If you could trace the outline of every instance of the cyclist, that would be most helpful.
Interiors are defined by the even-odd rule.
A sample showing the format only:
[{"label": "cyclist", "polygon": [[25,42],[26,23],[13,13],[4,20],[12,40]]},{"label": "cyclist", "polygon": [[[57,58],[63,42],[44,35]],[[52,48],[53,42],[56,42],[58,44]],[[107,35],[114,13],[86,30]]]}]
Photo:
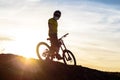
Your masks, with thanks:
[{"label": "cyclist", "polygon": [[57,19],[58,21],[61,16],[61,11],[57,10],[53,13],[53,17],[48,20],[48,26],[49,30],[48,34],[50,38],[51,47],[50,50],[50,54],[52,55],[56,55],[57,60],[58,59],[62,59],[63,58],[59,55],[61,54],[58,54],[60,45],[58,38],[58,24]]}]

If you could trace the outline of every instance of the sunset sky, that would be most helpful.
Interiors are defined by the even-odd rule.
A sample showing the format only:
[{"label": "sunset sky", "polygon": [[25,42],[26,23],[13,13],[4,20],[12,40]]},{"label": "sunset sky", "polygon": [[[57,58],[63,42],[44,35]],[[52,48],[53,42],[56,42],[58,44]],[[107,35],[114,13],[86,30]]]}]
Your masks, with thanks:
[{"label": "sunset sky", "polygon": [[54,11],[59,9],[62,13],[62,15],[59,21],[59,29],[58,27],[59,33],[59,37],[66,33],[69,33],[68,37],[64,39],[67,46],[74,54],[77,60],[77,64],[80,65],[100,70],[109,71],[119,71],[120,73],[120,0],[0,0],[0,53],[12,53],[28,57],[32,57],[37,58],[35,50],[37,43],[41,41],[45,41],[48,36],[48,19],[52,17]]}]

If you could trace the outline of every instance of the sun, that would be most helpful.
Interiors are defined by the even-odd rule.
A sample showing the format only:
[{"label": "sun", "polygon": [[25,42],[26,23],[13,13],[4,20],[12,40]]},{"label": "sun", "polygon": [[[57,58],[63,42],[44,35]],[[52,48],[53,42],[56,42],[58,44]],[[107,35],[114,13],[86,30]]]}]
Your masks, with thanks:
[{"label": "sun", "polygon": [[[31,46],[33,45],[29,44],[29,42],[25,43],[27,42],[12,41],[10,42],[8,42],[10,43],[6,45],[5,49],[5,53],[10,53],[15,54],[26,57],[27,58],[37,58],[35,50],[35,46]],[[34,45],[35,45],[35,44],[34,43]]]},{"label": "sun", "polygon": [[17,34],[14,34],[14,39],[13,40],[6,43],[5,46],[5,52],[7,53],[11,53],[26,57],[27,58],[38,58],[36,52],[36,47],[39,42],[43,40],[40,40],[40,39],[45,37],[42,37],[38,34],[34,32],[31,31],[31,32],[28,31],[29,32],[25,33],[26,31],[21,33],[20,33],[16,31]]}]

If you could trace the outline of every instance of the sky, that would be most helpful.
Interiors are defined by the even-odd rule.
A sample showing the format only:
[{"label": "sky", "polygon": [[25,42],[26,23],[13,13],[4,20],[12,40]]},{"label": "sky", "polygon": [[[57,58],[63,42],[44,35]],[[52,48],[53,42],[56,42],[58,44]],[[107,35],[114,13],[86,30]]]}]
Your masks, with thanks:
[{"label": "sky", "polygon": [[64,40],[68,48],[69,49],[73,52],[75,56],[77,61],[77,65],[80,65],[100,70],[107,71],[120,72],[120,8],[120,1],[118,0],[0,0],[0,49],[0,53],[12,53],[28,57],[32,57],[36,58],[37,56],[35,50],[37,43],[41,41],[47,41],[46,39],[48,36],[48,19],[52,17],[55,10],[60,10],[62,13],[62,15],[59,21],[58,20],[59,26],[58,31],[59,31],[58,35],[59,37],[66,33],[69,33],[68,38],[67,36]]}]

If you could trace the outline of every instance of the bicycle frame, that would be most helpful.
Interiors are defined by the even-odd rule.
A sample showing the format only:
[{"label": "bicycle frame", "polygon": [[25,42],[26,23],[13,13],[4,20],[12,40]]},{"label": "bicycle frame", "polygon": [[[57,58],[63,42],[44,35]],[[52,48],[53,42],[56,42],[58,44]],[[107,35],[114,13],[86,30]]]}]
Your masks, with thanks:
[{"label": "bicycle frame", "polygon": [[[64,41],[61,39],[67,36],[68,34],[69,33],[66,34],[59,39],[60,43],[61,43],[60,48],[62,51],[63,52],[67,50],[67,46],[66,48]],[[70,58],[71,59],[70,55],[68,53],[68,57],[69,57],[68,59],[65,55],[65,57],[68,62]]]},{"label": "bicycle frame", "polygon": [[[67,36],[68,34],[68,33],[62,36],[62,37],[58,39],[60,43],[59,49],[61,49],[60,52],[61,50],[62,54],[61,53],[63,61],[65,64],[70,64],[70,66],[72,62],[73,65],[76,65],[76,60],[73,54],[70,50],[68,50],[64,42],[63,38]],[[37,45],[36,49],[37,55],[39,58],[39,59],[44,60],[48,59],[52,60],[57,57],[55,56],[57,55],[49,55],[50,51],[49,51],[51,46],[48,46],[50,45],[45,42],[39,42]],[[47,38],[47,40],[50,40],[50,38]],[[41,50],[42,51],[44,52],[41,52],[40,53],[40,48]],[[42,48],[44,48],[42,46],[46,47],[43,49]],[[58,52],[58,54],[59,54],[59,53]],[[71,63],[69,63],[69,62],[70,62]]]},{"label": "bicycle frame", "polygon": [[[60,44],[61,42],[60,48],[62,51],[67,50],[66,46],[65,45],[63,40],[61,40],[69,34],[70,33],[68,33],[64,35],[60,38],[59,39]],[[50,38],[47,38],[47,40],[50,40]],[[63,46],[63,47],[62,48],[62,46]]]},{"label": "bicycle frame", "polygon": [[66,46],[65,45],[63,40],[61,40],[69,34],[70,33],[68,33],[64,35],[60,38],[59,39],[60,44],[61,42],[60,48],[62,51],[67,50]]},{"label": "bicycle frame", "polygon": [[63,40],[61,38],[60,40],[60,44],[61,42],[60,49],[63,51],[68,49],[66,47]]}]

